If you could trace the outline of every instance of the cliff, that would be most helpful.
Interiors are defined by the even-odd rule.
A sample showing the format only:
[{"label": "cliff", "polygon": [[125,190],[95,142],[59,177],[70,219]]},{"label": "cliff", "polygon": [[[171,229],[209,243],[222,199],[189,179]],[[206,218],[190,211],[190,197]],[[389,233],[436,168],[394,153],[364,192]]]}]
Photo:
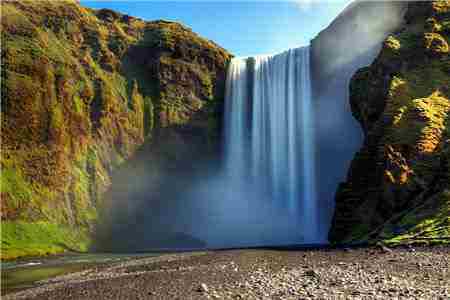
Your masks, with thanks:
[{"label": "cliff", "polygon": [[450,1],[435,1],[431,2],[409,2],[405,16],[403,28],[385,39],[381,50],[372,64],[356,72],[350,83],[350,103],[354,117],[360,122],[365,136],[363,145],[353,159],[346,181],[340,185],[336,197],[336,209],[329,237],[332,242],[373,241],[382,240],[390,244],[407,243],[448,243],[450,234],[450,150],[449,146],[450,72],[449,42],[450,34]]},{"label": "cliff", "polygon": [[320,230],[326,237],[332,220],[335,205],[334,200],[338,185],[345,180],[351,161],[363,142],[363,135],[360,124],[352,117],[352,110],[348,100],[350,79],[357,70],[372,63],[380,50],[384,40],[388,35],[401,27],[405,10],[406,2],[402,1],[355,1],[350,4],[325,28],[311,41],[311,57],[314,110],[315,130],[316,179],[319,188],[317,194],[322,222]]},{"label": "cliff", "polygon": [[82,7],[75,1],[2,1],[2,27],[1,104],[2,148],[1,163],[2,259],[72,250],[86,250],[106,193],[117,170],[143,147],[158,159],[158,150],[174,141],[189,143],[194,135],[202,146],[200,153],[217,153],[220,131],[220,113],[223,100],[226,64],[231,55],[212,42],[200,37],[187,28],[177,23],[162,21],[148,22],[109,10],[93,10]]},{"label": "cliff", "polygon": [[[2,1],[1,124],[1,177],[2,259],[59,252],[70,250],[83,251],[92,246],[91,239],[94,235],[101,249],[146,249],[150,243],[167,244],[181,240],[194,247],[205,244],[195,237],[184,235],[165,217],[185,208],[186,195],[194,182],[203,182],[213,168],[221,147],[221,123],[226,67],[231,55],[225,50],[180,24],[161,20],[149,22],[108,10],[93,10],[82,7],[75,1],[30,1]],[[312,61],[316,110],[318,175],[322,213],[333,212],[331,200],[337,181],[342,181],[354,149],[361,146],[360,132],[350,114],[360,123],[364,137],[363,145],[352,160],[346,180],[338,188],[334,215],[329,236],[331,242],[375,241],[382,240],[392,243],[417,242],[448,242],[450,233],[449,105],[450,67],[449,55],[450,1],[429,2],[357,2],[349,7],[312,41]],[[339,101],[350,96],[350,105]],[[350,82],[350,77],[359,67],[371,64],[357,71]],[[127,235],[126,242],[116,237]]]}]

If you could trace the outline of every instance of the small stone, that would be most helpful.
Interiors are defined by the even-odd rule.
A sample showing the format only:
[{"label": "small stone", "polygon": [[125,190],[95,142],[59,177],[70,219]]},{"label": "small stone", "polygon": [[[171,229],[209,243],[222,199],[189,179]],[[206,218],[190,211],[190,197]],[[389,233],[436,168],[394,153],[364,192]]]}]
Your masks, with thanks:
[{"label": "small stone", "polygon": [[394,251],[383,244],[379,243],[381,244],[378,244],[379,248],[384,252],[387,253],[391,253]]},{"label": "small stone", "polygon": [[209,291],[207,285],[204,283],[202,283],[197,290],[199,292],[205,292],[205,293]]},{"label": "small stone", "polygon": [[407,245],[408,250],[411,252],[415,252],[416,251],[415,248],[414,249],[411,245]]},{"label": "small stone", "polygon": [[304,276],[315,277],[317,277],[315,278],[319,277],[319,274],[317,273],[313,270],[307,270],[304,274],[306,275]]}]

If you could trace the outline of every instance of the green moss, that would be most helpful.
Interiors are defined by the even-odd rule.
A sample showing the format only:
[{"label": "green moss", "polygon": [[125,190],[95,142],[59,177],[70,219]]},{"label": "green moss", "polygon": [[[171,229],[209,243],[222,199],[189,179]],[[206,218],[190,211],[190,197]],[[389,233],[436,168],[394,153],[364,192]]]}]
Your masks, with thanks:
[{"label": "green moss", "polygon": [[3,197],[2,201],[7,201],[6,205],[12,209],[18,209],[21,207],[26,206],[29,201],[31,200],[33,193],[32,189],[30,185],[16,169],[10,168],[2,168],[1,172],[0,181],[1,194],[8,197]]},{"label": "green moss", "polygon": [[396,245],[400,244],[417,243],[429,244],[430,243],[437,244],[450,243],[450,191],[446,190],[429,199],[423,204],[408,212],[396,223],[390,223],[385,226],[380,236],[388,244]]},{"label": "green moss", "polygon": [[437,92],[425,98],[411,100],[412,96],[409,96],[405,90],[403,93],[394,95],[396,103],[389,107],[393,115],[393,126],[386,138],[389,143],[401,145],[414,145],[421,142],[424,147],[428,146],[423,143],[428,143],[430,147],[439,142],[442,132],[445,127],[444,123],[447,117],[447,114],[450,109],[450,105],[447,99],[440,96]]},{"label": "green moss", "polygon": [[[75,223],[79,225],[88,225],[97,218],[95,207],[91,201],[91,183],[93,182],[90,177],[91,177],[87,171],[87,164],[83,162],[83,164],[73,169],[74,182],[73,193],[73,204],[75,211]],[[86,163],[89,160],[93,161],[92,155],[88,155]]]},{"label": "green moss", "polygon": [[419,67],[410,69],[393,77],[389,91],[389,100],[386,107],[386,115],[391,116],[393,124],[385,140],[392,144],[404,145],[405,144],[413,145],[420,141],[432,143],[434,138],[437,142],[441,136],[436,136],[445,129],[444,123],[450,106],[448,102],[448,91],[447,87],[450,86],[450,78],[446,72],[442,68],[443,62],[434,60],[427,64]]},{"label": "green moss", "polygon": [[[2,25],[9,31],[13,31],[19,36],[23,36],[29,38],[36,36],[36,30],[33,24],[20,10],[15,7],[11,5],[2,5]],[[2,35],[4,32],[2,29]]]},{"label": "green moss", "polygon": [[72,48],[71,48],[69,43],[61,41],[55,33],[49,30],[45,29],[38,29],[39,33],[39,39],[38,41],[40,46],[43,51],[44,56],[48,58],[51,61],[56,64],[60,64],[64,65],[65,64],[72,65],[76,63],[71,53]]},{"label": "green moss", "polygon": [[112,73],[114,74],[106,74],[106,82],[110,87],[115,98],[122,100],[122,103],[127,104],[130,102],[131,94],[128,93],[128,87],[129,83],[125,77],[117,73]]},{"label": "green moss", "polygon": [[342,243],[351,243],[363,241],[367,241],[368,239],[368,235],[370,232],[370,228],[368,224],[358,224],[352,228],[348,236],[348,240],[342,241]]},{"label": "green moss", "polygon": [[200,82],[203,90],[203,95],[206,99],[204,100],[211,101],[214,99],[213,96],[213,87],[211,75],[206,71],[201,69],[198,65],[192,64],[190,66],[191,71],[196,75]]},{"label": "green moss", "polygon": [[419,33],[407,31],[397,35],[397,38],[399,42],[399,49],[401,49],[402,54],[408,52],[412,53],[409,51],[414,49],[414,48],[422,46],[421,41],[423,36]]},{"label": "green moss", "polygon": [[[425,4],[411,4],[406,15],[407,21],[402,29],[387,38],[379,55],[371,65],[358,71],[350,83],[350,99],[354,115],[363,125],[366,137],[363,148],[354,159],[347,184],[352,191],[338,199],[336,229],[331,235],[358,239],[361,233],[359,224],[367,222],[371,228],[361,230],[371,235],[362,235],[362,239],[372,238],[385,240],[389,243],[417,242],[426,243],[446,243],[450,241],[448,220],[450,203],[447,201],[449,185],[448,156],[445,152],[450,136],[450,93],[450,87],[448,47],[449,36],[446,27],[450,14],[431,8],[441,2],[448,6],[448,1],[432,2]],[[377,170],[370,174],[363,173],[368,169]],[[390,78],[390,84],[386,85],[386,78]]]},{"label": "green moss", "polygon": [[450,20],[444,20],[440,25],[440,31],[442,31],[448,34],[450,34]]},{"label": "green moss", "polygon": [[57,77],[63,77],[67,75],[67,70],[66,65],[62,64],[58,64],[55,69],[54,74]]},{"label": "green moss", "polygon": [[89,240],[86,232],[79,232],[67,227],[47,222],[34,222],[30,223],[22,222],[18,222],[2,221],[1,234],[1,260],[13,259],[25,256],[38,256],[52,254],[62,252],[69,250],[74,251],[87,251],[89,244]]},{"label": "green moss", "polygon": [[92,147],[91,146],[88,150],[87,155],[87,163],[93,165],[95,165],[95,163],[97,159],[97,151]]},{"label": "green moss", "polygon": [[[42,86],[35,82],[30,76],[10,71],[5,72],[6,77],[6,81],[5,87],[9,93],[7,96],[16,96],[21,95],[19,96],[34,98],[42,92]],[[29,105],[34,109],[38,108],[40,101],[34,101]],[[30,99],[20,99],[23,103]]]},{"label": "green moss", "polygon": [[123,36],[117,36],[111,38],[108,43],[108,47],[111,51],[117,55],[119,55],[123,54],[127,50],[128,46],[126,39],[124,40]]},{"label": "green moss", "polygon": [[153,103],[151,97],[145,97],[144,100],[144,132],[145,136],[149,136],[151,133],[154,127],[154,108]]},{"label": "green moss", "polygon": [[64,126],[64,117],[62,109],[60,105],[58,104],[57,104],[52,108],[51,113],[51,126],[56,129],[59,130],[61,130]]},{"label": "green moss", "polygon": [[[154,128],[160,126],[159,116],[163,109],[176,124],[186,124],[190,119],[192,110],[200,111],[214,101],[214,73],[228,54],[212,43],[199,37],[180,24],[169,22],[146,22],[136,19],[98,20],[95,11],[82,8],[77,2],[33,1],[3,1],[2,6],[2,40],[5,49],[2,53],[2,158],[2,205],[3,218],[17,225],[17,237],[6,242],[10,257],[64,251],[64,247],[53,241],[39,244],[40,234],[29,229],[23,221],[53,236],[63,236],[53,226],[60,223],[62,228],[69,224],[84,229],[89,228],[95,223],[103,192],[111,183],[111,172],[129,159],[144,141],[144,137],[151,137]],[[170,84],[167,90],[161,91],[166,79],[152,67],[163,55],[173,58],[166,73],[172,76],[180,71],[187,80],[185,84]],[[212,135],[217,129],[217,120],[213,110],[208,127]],[[26,242],[30,242],[29,251],[25,249]]]}]

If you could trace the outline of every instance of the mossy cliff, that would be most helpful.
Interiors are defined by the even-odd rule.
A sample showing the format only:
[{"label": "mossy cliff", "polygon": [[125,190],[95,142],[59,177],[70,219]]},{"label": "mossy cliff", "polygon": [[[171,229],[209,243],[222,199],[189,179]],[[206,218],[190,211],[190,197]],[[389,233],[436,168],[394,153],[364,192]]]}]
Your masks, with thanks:
[{"label": "mossy cliff", "polygon": [[110,187],[112,175],[118,167],[133,156],[140,146],[147,142],[149,149],[160,147],[175,135],[179,140],[194,129],[201,133],[208,142],[204,151],[216,151],[220,125],[220,111],[223,100],[225,71],[230,55],[215,44],[198,36],[189,29],[177,23],[161,21],[148,22],[108,10],[93,10],[82,7],[75,1],[2,1],[1,125],[2,129],[1,170],[2,258],[6,259],[20,256],[60,252],[67,249],[85,250],[89,243],[89,237],[103,201],[105,191]]},{"label": "mossy cliff", "polygon": [[403,28],[386,39],[378,56],[370,66],[359,70],[352,78],[350,86],[350,101],[354,117],[361,123],[365,136],[364,144],[353,160],[346,181],[340,185],[336,197],[336,209],[329,237],[332,242],[373,241],[382,240],[389,243],[450,243],[450,60],[449,53],[450,31],[450,0],[429,2],[409,2]]}]

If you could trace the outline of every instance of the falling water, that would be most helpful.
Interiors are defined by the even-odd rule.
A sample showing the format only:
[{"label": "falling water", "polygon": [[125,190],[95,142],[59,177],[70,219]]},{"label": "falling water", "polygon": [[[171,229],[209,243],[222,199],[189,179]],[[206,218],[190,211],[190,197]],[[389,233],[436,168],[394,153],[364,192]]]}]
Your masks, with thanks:
[{"label": "falling water", "polygon": [[264,195],[263,201],[269,202],[275,211],[282,211],[283,217],[293,220],[300,227],[290,229],[301,233],[301,237],[293,242],[313,243],[322,241],[318,228],[318,217],[314,168],[314,135],[311,116],[313,116],[311,98],[310,65],[310,47],[295,48],[276,55],[232,59],[227,76],[225,120],[225,167],[232,186],[245,185],[249,186],[248,190],[258,191],[257,195]]},{"label": "falling water", "polygon": [[[225,125],[225,168],[217,169],[216,161],[211,162],[208,157],[202,158],[203,148],[199,149],[197,139],[183,133],[177,134],[155,149],[152,144],[132,159],[113,181],[108,207],[109,213],[104,214],[98,234],[103,237],[98,247],[108,249],[142,251],[169,247],[178,249],[206,247],[210,248],[243,247],[325,242],[334,208],[334,199],[337,185],[344,180],[354,152],[361,146],[362,136],[359,126],[352,118],[348,101],[348,82],[356,70],[371,63],[377,54],[386,35],[400,29],[407,4],[396,1],[356,1],[313,40],[311,48],[294,49],[278,55],[236,59],[231,62],[227,82]],[[326,118],[311,118],[309,50],[314,75],[312,79],[314,88],[314,111],[317,116],[326,114]],[[178,148],[176,162],[159,152],[166,148]],[[315,187],[314,177],[320,178],[320,189]],[[116,238],[127,235],[127,239]]]}]

